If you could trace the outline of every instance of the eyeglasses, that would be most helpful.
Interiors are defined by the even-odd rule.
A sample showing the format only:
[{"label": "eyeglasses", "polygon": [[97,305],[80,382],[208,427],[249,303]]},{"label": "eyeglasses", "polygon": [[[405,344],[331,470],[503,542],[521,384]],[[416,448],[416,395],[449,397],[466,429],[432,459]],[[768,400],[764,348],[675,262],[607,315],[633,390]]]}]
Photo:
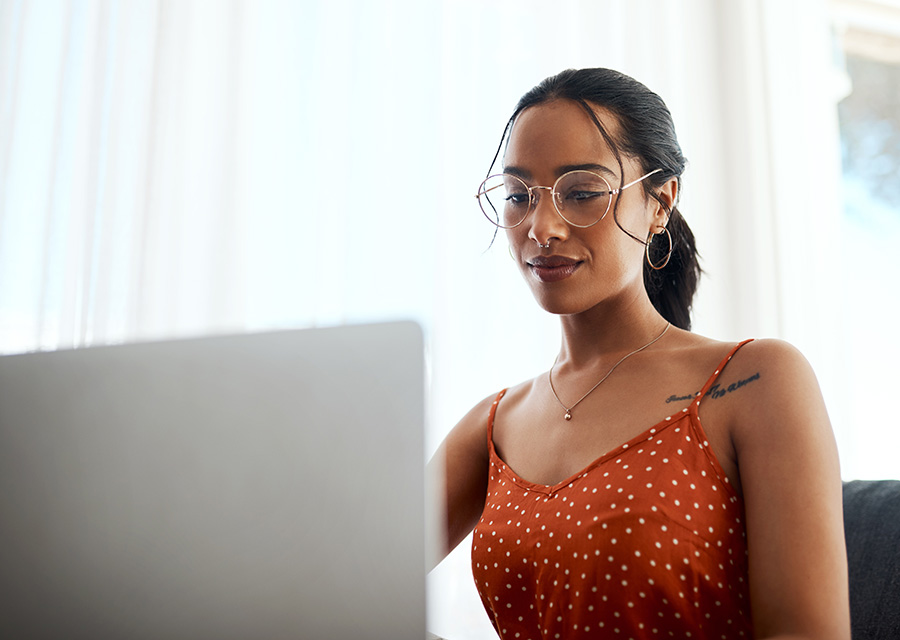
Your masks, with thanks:
[{"label": "eyeglasses", "polygon": [[588,228],[602,220],[609,211],[612,196],[662,170],[656,169],[617,189],[612,189],[608,181],[600,175],[591,171],[581,170],[570,171],[560,176],[552,187],[542,186],[529,186],[519,177],[507,173],[491,175],[482,182],[476,196],[482,211],[490,222],[503,229],[511,229],[521,224],[538,203],[537,190],[549,190],[555,209],[562,219],[573,227]]}]

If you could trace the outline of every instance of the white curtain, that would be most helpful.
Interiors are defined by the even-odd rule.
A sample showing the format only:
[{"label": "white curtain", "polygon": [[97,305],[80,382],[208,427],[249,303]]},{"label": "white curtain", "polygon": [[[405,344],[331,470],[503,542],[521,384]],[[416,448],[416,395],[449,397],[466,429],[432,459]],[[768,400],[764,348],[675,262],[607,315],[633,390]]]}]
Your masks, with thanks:
[{"label": "white curtain", "polygon": [[[46,349],[185,335],[399,318],[419,319],[428,334],[431,373],[428,454],[464,412],[480,398],[547,368],[559,343],[555,320],[537,309],[509,260],[502,236],[495,243],[472,198],[517,97],[543,77],[567,67],[610,66],[635,76],[667,99],[689,160],[681,209],[696,232],[706,273],[696,306],[695,330],[726,340],[752,336],[785,337],[799,345],[817,368],[844,450],[860,453],[843,421],[841,356],[832,339],[840,329],[832,312],[839,167],[831,45],[826,1],[619,0],[540,2],[536,0],[350,1],[0,0],[0,352]],[[460,548],[429,580],[432,630],[457,638],[493,637],[467,572],[467,549]]]},{"label": "white curtain", "polygon": [[2,241],[1,250],[2,349],[45,348],[290,324],[329,324],[360,317],[423,313],[428,307],[434,220],[430,215],[439,178],[436,123],[439,53],[426,30],[404,28],[404,21],[423,25],[438,24],[438,11],[416,2],[353,3],[116,1],[30,2],[4,0],[0,13],[3,101],[0,155]]}]

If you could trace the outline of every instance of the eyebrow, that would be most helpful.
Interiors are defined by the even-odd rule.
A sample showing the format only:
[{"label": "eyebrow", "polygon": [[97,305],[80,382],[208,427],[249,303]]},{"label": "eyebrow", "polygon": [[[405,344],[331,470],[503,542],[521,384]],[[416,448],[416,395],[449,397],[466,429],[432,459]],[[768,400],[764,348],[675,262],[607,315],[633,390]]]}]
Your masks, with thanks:
[{"label": "eyebrow", "polygon": [[[592,163],[581,164],[565,165],[557,168],[556,173],[557,177],[569,172],[579,170],[591,171],[604,174],[616,180],[618,176],[614,171],[603,165]],[[503,168],[504,172],[523,179],[532,179],[532,174],[524,168],[514,166],[507,166]]]}]

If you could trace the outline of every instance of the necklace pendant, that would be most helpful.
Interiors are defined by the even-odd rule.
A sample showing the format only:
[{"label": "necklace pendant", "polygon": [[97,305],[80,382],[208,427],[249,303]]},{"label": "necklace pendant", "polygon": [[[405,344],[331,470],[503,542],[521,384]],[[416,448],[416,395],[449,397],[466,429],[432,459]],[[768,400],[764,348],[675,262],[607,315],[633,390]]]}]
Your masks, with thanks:
[{"label": "necklace pendant", "polygon": [[548,382],[550,389],[558,404],[564,408],[565,412],[564,419],[569,422],[572,418],[571,409],[578,405],[603,383],[613,372],[619,365],[632,356],[648,348],[662,338],[668,330],[671,325],[667,322],[661,333],[644,345],[627,354],[614,364],[600,380],[569,408],[566,408],[562,401],[559,397],[554,387],[552,378],[553,370],[557,363],[559,357],[558,355],[550,369],[547,373]]}]

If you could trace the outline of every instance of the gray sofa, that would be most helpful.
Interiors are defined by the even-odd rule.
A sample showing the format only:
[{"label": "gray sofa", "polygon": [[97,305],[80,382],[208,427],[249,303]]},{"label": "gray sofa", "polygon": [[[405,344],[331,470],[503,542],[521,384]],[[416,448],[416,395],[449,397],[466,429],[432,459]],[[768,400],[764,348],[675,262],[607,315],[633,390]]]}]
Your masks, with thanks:
[{"label": "gray sofa", "polygon": [[900,481],[856,481],[844,482],[843,491],[843,505],[848,558],[852,636],[853,640],[900,640]]}]

